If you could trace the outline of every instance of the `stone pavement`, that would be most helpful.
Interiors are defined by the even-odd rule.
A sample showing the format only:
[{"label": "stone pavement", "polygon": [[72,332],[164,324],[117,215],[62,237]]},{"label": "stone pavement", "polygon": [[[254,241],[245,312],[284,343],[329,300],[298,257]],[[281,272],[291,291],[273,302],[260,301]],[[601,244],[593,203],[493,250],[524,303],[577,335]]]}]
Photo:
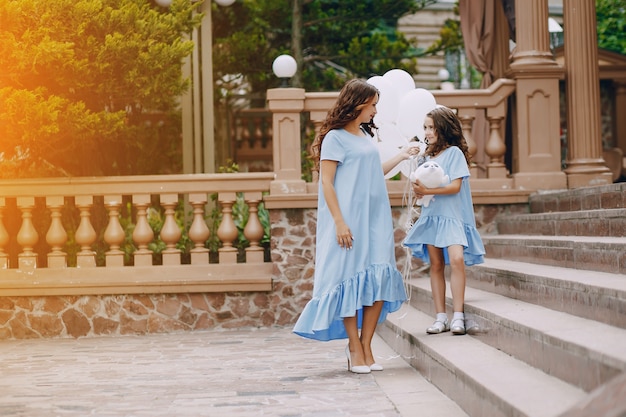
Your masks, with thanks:
[{"label": "stone pavement", "polygon": [[0,340],[0,417],[92,416],[175,417],[224,416],[279,416],[283,417],[332,416],[425,416],[434,417],[467,416],[460,409],[412,368],[377,336],[374,342],[374,351],[378,362],[384,365],[385,371],[364,375],[348,373],[344,351],[346,341],[316,342],[293,335],[290,328],[203,331],[135,336],[98,337],[77,339]]}]

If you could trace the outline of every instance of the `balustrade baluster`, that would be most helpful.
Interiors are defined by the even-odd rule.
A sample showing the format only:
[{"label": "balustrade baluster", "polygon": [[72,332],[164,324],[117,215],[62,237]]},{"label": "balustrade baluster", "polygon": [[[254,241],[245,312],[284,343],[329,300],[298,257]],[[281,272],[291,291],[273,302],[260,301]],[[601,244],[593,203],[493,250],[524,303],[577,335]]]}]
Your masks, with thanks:
[{"label": "balustrade baluster", "polygon": [[209,263],[209,251],[205,246],[206,241],[210,236],[210,231],[204,219],[204,208],[207,202],[207,194],[204,193],[200,194],[189,194],[189,203],[193,208],[193,220],[188,232],[189,239],[194,243],[194,248],[190,249],[191,255],[191,263],[192,265]]},{"label": "balustrade baluster", "polygon": [[250,131],[249,120],[248,118],[242,118],[241,121],[241,142],[250,145],[251,133]]},{"label": "balustrade baluster", "polygon": [[468,150],[471,156],[475,155],[477,150],[477,146],[473,138],[472,133],[472,128],[475,117],[468,115],[460,115],[459,119],[460,119],[464,136],[468,146]]},{"label": "balustrade baluster", "polygon": [[3,223],[4,209],[6,205],[5,197],[0,197],[0,269],[9,269],[9,260],[8,255],[5,251],[5,247],[9,244],[9,235]]},{"label": "balustrade baluster", "polygon": [[152,266],[153,251],[149,250],[148,245],[154,240],[154,233],[147,219],[147,209],[150,204],[150,194],[138,194],[131,197],[136,210],[136,224],[132,235],[134,243],[137,245],[138,249],[134,251],[134,266]]},{"label": "balustrade baluster", "polygon": [[218,194],[218,200],[220,204],[222,212],[222,220],[216,234],[222,243],[222,247],[218,250],[220,263],[237,263],[237,249],[233,247],[233,243],[238,237],[238,230],[234,222],[232,215],[232,207],[236,199],[236,194],[233,192],[224,192]]},{"label": "balustrade baluster", "polygon": [[[472,109],[472,114],[469,114],[464,111],[459,109],[458,114],[461,124],[464,137],[468,146],[468,151],[472,157],[476,154],[477,150],[477,145],[473,138],[472,133],[472,128],[475,117],[474,113],[473,115],[474,110]],[[470,167],[470,174],[472,178],[478,178],[478,168],[473,160]]]},{"label": "balustrade baluster", "polygon": [[20,209],[22,213],[22,223],[19,231],[17,235],[17,242],[22,247],[22,251],[18,256],[18,261],[19,269],[33,271],[37,266],[37,254],[33,251],[34,245],[39,241],[39,236],[32,222],[32,212],[35,200],[34,197],[17,197],[17,205]]},{"label": "balustrade baluster", "polygon": [[249,212],[248,221],[244,229],[244,235],[250,244],[246,249],[246,262],[251,263],[264,262],[264,249],[260,246],[260,242],[263,238],[264,232],[263,226],[260,221],[258,214],[258,205],[262,198],[262,192],[249,192],[245,194],[246,203],[248,204]]},{"label": "balustrade baluster", "polygon": [[80,222],[75,234],[76,243],[80,245],[81,250],[77,255],[77,267],[96,267],[95,253],[91,248],[97,237],[97,235],[91,223],[90,218],[91,215],[90,210],[93,205],[93,196],[75,196],[75,203],[80,212]]},{"label": "balustrade baluster", "polygon": [[105,254],[106,267],[117,266],[124,266],[124,252],[119,249],[124,242],[125,238],[125,232],[120,223],[119,214],[120,208],[122,203],[122,199],[121,195],[110,195],[104,197],[104,201],[109,217],[109,221],[104,233],[104,241],[108,244],[110,249]]},{"label": "balustrade baluster", "polygon": [[166,247],[162,252],[163,265],[181,265],[181,251],[175,248],[182,236],[182,232],[175,220],[175,209],[178,203],[178,194],[163,194],[160,196],[161,200],[161,204],[165,209],[165,220],[160,234],[161,240],[165,243]]},{"label": "balustrade baluster", "polygon": [[492,117],[488,115],[487,117],[489,121],[490,129],[490,135],[487,143],[485,147],[485,153],[491,158],[487,168],[488,178],[504,178],[507,176],[506,167],[503,161],[504,155],[506,151],[506,147],[500,135],[500,124],[503,117]]},{"label": "balustrade baluster", "polygon": [[260,149],[264,144],[263,141],[263,133],[262,128],[263,118],[261,117],[255,117],[253,120],[254,125],[254,129],[253,138],[254,146]]},{"label": "balustrade baluster", "polygon": [[67,268],[67,254],[61,250],[67,241],[67,233],[64,228],[61,219],[62,215],[61,211],[64,206],[64,196],[50,196],[46,198],[46,204],[51,212],[51,223],[46,235],[46,241],[51,247],[51,252],[47,254],[48,264],[48,268]]}]

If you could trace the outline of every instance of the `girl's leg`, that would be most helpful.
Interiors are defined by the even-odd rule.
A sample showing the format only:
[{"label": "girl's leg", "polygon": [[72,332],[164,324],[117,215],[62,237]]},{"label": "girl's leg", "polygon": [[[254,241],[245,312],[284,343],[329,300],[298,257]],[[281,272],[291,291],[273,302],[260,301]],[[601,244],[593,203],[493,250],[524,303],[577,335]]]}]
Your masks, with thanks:
[{"label": "girl's leg", "polygon": [[453,301],[453,312],[464,312],[464,299],[466,283],[465,265],[463,255],[463,245],[451,245],[448,249],[448,253],[451,270],[450,282]]},{"label": "girl's leg", "polygon": [[343,320],[344,326],[348,335],[349,343],[350,362],[352,367],[357,366],[364,366],[366,365],[364,356],[363,347],[360,340],[358,331],[357,322],[357,316],[351,317],[345,317]]},{"label": "girl's leg", "polygon": [[380,315],[383,305],[383,301],[377,301],[371,306],[363,307],[363,319],[360,340],[364,355],[365,362],[368,366],[374,364],[375,362],[371,347],[371,343]]},{"label": "girl's leg", "polygon": [[462,335],[466,333],[464,311],[464,300],[466,279],[463,255],[463,247],[460,245],[453,245],[448,248],[448,252],[451,269],[451,288],[453,300],[453,317],[450,325],[452,333],[456,335]]},{"label": "girl's leg", "polygon": [[436,319],[432,326],[431,326],[425,331],[430,334],[436,334],[450,330],[449,329],[449,322],[446,314],[445,301],[445,295],[446,285],[444,273],[445,265],[443,253],[443,250],[430,245],[427,246],[430,259],[430,273],[431,289],[436,313]]},{"label": "girl's leg", "polygon": [[431,289],[436,313],[446,313],[445,304],[445,296],[446,284],[444,274],[445,263],[444,262],[443,249],[435,247],[431,245],[427,245],[429,257],[430,257],[430,275]]}]

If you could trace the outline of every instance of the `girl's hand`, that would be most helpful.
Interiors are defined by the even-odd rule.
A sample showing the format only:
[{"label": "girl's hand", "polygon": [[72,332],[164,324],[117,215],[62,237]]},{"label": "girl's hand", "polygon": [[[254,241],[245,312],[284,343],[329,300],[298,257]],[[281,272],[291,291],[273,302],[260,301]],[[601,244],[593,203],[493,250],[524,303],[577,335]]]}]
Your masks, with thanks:
[{"label": "girl's hand", "polygon": [[354,238],[349,228],[345,223],[340,223],[336,228],[337,238],[337,242],[341,248],[348,250],[352,249]]},{"label": "girl's hand", "polygon": [[427,188],[417,180],[416,181],[412,183],[412,188],[416,198],[420,199],[424,196],[427,189]]}]

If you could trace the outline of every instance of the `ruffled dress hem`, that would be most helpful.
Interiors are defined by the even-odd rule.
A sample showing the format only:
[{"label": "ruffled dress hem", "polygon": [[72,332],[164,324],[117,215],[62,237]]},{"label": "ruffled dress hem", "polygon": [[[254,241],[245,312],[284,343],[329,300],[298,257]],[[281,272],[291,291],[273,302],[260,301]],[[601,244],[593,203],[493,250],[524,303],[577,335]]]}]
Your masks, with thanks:
[{"label": "ruffled dress hem", "polygon": [[468,266],[484,263],[485,250],[479,232],[474,226],[463,223],[457,219],[439,216],[431,216],[426,218],[421,222],[416,223],[407,234],[402,244],[411,250],[412,255],[420,259],[426,263],[430,263],[427,247],[428,244],[440,248],[444,248],[444,256],[445,264],[449,264],[449,261],[446,248],[451,245],[462,245],[464,248],[464,264]]},{"label": "ruffled dress hem", "polygon": [[349,279],[345,280],[331,291],[313,298],[308,302],[294,327],[293,332],[303,337],[323,341],[348,338],[343,322],[343,318],[357,316],[358,328],[361,328],[363,307],[372,305],[377,301],[385,301],[377,323],[385,322],[387,314],[398,310],[407,298],[401,274],[396,268],[388,264],[372,264],[365,270],[358,273]]}]

